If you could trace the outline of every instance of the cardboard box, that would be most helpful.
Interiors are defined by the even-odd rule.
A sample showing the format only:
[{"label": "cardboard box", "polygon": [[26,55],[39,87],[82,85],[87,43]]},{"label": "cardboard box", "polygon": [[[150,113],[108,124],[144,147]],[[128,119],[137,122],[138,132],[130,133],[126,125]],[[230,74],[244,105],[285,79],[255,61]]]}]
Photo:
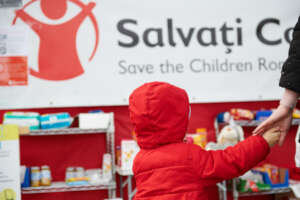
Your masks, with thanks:
[{"label": "cardboard box", "polygon": [[110,114],[108,113],[80,113],[79,116],[79,128],[86,129],[107,129],[109,125],[110,119]]},{"label": "cardboard box", "polygon": [[137,141],[131,140],[122,140],[121,143],[121,167],[120,165],[121,170],[128,170],[132,171],[133,162],[136,155],[139,151],[140,149],[136,142]]}]

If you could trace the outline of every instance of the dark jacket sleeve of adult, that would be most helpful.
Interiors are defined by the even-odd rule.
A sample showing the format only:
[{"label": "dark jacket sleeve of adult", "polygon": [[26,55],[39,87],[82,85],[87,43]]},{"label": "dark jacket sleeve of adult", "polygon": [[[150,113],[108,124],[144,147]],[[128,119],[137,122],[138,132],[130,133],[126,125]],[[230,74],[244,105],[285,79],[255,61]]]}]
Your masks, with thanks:
[{"label": "dark jacket sleeve of adult", "polygon": [[289,89],[300,94],[300,16],[297,23],[294,28],[292,41],[291,42],[289,50],[289,54],[287,59],[284,64],[282,69],[280,81],[279,85],[282,87]]}]

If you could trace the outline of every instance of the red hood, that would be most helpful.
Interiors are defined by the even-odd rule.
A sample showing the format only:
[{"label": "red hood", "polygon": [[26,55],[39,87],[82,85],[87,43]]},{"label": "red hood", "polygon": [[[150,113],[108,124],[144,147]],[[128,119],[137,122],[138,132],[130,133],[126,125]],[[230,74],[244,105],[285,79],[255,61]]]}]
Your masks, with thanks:
[{"label": "red hood", "polygon": [[183,89],[174,86],[167,83],[159,82],[150,82],[152,83],[147,83],[134,90],[129,99],[129,103],[130,119],[133,124],[139,146],[144,149],[151,149],[165,144],[182,142],[187,129],[189,119],[189,102],[187,94]]}]

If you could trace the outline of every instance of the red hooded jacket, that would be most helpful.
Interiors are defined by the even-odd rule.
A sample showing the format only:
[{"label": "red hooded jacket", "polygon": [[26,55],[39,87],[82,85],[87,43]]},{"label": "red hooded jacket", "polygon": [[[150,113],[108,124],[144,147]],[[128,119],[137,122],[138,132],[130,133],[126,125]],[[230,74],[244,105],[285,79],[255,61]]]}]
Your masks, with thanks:
[{"label": "red hooded jacket", "polygon": [[137,191],[135,200],[208,200],[218,199],[218,194],[216,188],[216,183],[225,179],[229,179],[241,175],[256,165],[266,157],[269,152],[269,146],[262,136],[252,136],[236,145],[225,150],[213,151],[206,151],[197,145],[183,143],[183,139],[187,130],[189,118],[189,102],[187,94],[184,90],[169,84],[160,82],[152,82],[145,84],[133,91],[130,96],[129,103],[130,117],[135,129],[138,144],[141,149],[134,161],[133,170],[136,181]]}]

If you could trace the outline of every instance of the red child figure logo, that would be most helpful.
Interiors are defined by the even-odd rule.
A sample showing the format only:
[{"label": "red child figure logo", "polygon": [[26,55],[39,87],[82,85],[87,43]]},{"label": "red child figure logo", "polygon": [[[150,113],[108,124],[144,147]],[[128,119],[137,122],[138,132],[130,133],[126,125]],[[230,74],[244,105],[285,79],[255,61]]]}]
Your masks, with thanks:
[{"label": "red child figure logo", "polygon": [[[16,23],[17,18],[19,18],[25,23],[30,26],[33,31],[39,36],[40,42],[38,60],[38,64],[39,70],[37,71],[30,69],[31,75],[47,80],[59,81],[74,78],[84,73],[84,71],[79,59],[76,46],[76,38],[78,29],[86,17],[90,17],[91,20],[95,29],[96,36],[96,40],[92,55],[89,59],[90,61],[94,57],[98,44],[98,28],[96,20],[91,10],[95,7],[95,3],[91,2],[87,5],[84,4],[78,0],[31,0],[31,1],[24,5],[22,9],[16,11],[16,15],[13,24]],[[53,20],[61,19],[65,14],[67,10],[67,1],[71,2],[82,8],[78,15],[68,21],[61,24],[45,24],[32,17],[23,10],[35,1],[40,1],[41,10],[45,16]]]}]

